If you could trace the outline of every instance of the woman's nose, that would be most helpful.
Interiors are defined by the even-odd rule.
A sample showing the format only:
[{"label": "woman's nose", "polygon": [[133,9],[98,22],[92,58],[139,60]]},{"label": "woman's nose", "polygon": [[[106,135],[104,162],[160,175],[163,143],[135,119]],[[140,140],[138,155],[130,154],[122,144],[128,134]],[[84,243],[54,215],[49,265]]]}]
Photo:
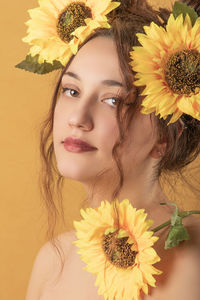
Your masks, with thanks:
[{"label": "woman's nose", "polygon": [[84,106],[80,104],[81,105],[78,105],[72,110],[68,120],[68,123],[70,127],[74,127],[81,128],[82,130],[91,131],[94,125],[93,122],[93,118],[91,109],[92,108],[85,105]]}]

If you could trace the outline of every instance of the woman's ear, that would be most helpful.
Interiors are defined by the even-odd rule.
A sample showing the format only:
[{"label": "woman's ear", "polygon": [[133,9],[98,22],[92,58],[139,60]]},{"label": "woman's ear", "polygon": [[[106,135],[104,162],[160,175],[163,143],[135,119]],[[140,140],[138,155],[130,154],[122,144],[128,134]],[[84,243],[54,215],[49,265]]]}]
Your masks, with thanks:
[{"label": "woman's ear", "polygon": [[165,153],[167,144],[168,143],[165,142],[161,143],[156,143],[150,153],[150,155],[152,158],[159,159],[163,157]]},{"label": "woman's ear", "polygon": [[[161,158],[165,155],[167,144],[166,139],[163,139],[163,140],[156,143],[150,153],[150,156],[156,159],[160,159]],[[177,122],[177,130],[178,138],[180,138],[182,134],[184,129],[187,128],[184,123],[180,118]]]}]

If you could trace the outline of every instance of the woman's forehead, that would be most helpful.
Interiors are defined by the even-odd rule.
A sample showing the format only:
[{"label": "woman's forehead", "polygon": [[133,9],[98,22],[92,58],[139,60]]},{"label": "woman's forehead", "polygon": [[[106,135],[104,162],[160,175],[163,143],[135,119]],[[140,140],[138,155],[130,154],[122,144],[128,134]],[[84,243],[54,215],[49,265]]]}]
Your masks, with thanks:
[{"label": "woman's forehead", "polygon": [[70,65],[67,70],[67,72],[72,72],[82,78],[95,76],[101,79],[105,79],[109,80],[110,79],[122,82],[123,78],[122,73],[120,67],[118,55],[115,43],[113,39],[105,37],[96,37],[85,44],[78,52],[72,61]]}]

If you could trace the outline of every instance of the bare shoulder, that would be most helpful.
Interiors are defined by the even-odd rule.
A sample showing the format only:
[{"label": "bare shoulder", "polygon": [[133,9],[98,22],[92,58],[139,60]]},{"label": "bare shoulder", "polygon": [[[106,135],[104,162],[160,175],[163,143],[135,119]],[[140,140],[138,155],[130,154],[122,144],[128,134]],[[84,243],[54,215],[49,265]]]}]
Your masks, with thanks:
[{"label": "bare shoulder", "polygon": [[190,240],[187,244],[193,248],[198,248],[200,253],[200,218],[192,215],[191,216],[184,218],[183,221],[184,226],[186,227],[190,235]]},{"label": "bare shoulder", "polygon": [[[190,240],[182,242],[177,246],[172,249],[164,250],[173,252],[173,258],[171,262],[168,258],[167,264],[171,263],[171,267],[164,277],[164,280],[157,289],[155,289],[152,299],[173,300],[186,300],[190,299],[195,300],[200,300],[200,219],[193,216],[191,216],[184,219],[183,223],[187,230],[190,236]],[[165,255],[167,256],[167,252]]]},{"label": "bare shoulder", "polygon": [[[190,240],[186,241],[181,244],[176,249],[176,256],[173,273],[170,286],[172,294],[171,292],[172,299],[182,299],[180,300],[191,299],[196,300],[200,299],[200,219],[194,216],[190,216],[185,219],[183,223],[187,229],[190,236]],[[177,296],[173,298],[173,294]]]},{"label": "bare shoulder", "polygon": [[[190,236],[190,240],[186,241],[181,245],[177,249],[177,261],[181,264],[187,264],[191,266],[191,271],[197,271],[200,279],[200,218],[194,217],[196,216],[189,216],[184,219],[183,222]],[[198,268],[195,267],[198,266]]]},{"label": "bare shoulder", "polygon": [[[26,296],[26,300],[39,300],[44,286],[52,276],[52,274],[56,274],[59,273],[61,266],[61,261],[57,251],[50,241],[48,241],[40,248],[36,256],[33,266],[30,278]],[[65,258],[69,252],[72,245],[72,241],[75,239],[75,235],[74,231],[70,231],[61,234],[56,237],[57,243],[61,252],[61,254],[65,260]]]}]

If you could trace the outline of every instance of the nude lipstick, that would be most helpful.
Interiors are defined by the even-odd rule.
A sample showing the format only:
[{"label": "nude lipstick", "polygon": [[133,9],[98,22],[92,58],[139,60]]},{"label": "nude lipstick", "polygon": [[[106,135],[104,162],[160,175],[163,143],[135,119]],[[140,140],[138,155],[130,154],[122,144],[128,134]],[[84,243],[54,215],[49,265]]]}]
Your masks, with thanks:
[{"label": "nude lipstick", "polygon": [[97,150],[98,149],[80,139],[72,137],[68,137],[63,141],[62,142],[64,145],[65,150],[70,152],[79,153],[84,152]]}]

